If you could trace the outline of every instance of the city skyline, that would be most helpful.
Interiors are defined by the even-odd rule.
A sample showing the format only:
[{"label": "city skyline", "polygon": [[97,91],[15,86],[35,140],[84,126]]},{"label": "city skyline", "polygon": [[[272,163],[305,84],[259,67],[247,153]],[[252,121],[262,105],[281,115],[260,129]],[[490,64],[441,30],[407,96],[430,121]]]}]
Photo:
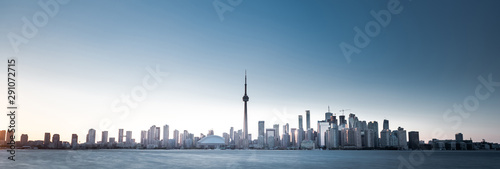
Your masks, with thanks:
[{"label": "city skyline", "polygon": [[[381,30],[359,54],[353,54],[349,63],[339,47],[342,42],[354,45],[355,27],[363,29],[367,23],[378,20],[370,13],[387,9],[387,2],[371,1],[358,2],[346,1],[325,1],[314,3],[298,1],[287,3],[260,1],[246,1],[230,12],[226,12],[224,21],[220,21],[211,1],[172,1],[149,3],[108,1],[99,3],[100,9],[93,2],[72,2],[62,5],[45,26],[38,29],[36,36],[20,46],[16,53],[8,39],[0,41],[0,55],[19,57],[18,97],[19,110],[16,136],[27,134],[33,139],[42,140],[45,132],[58,133],[61,140],[71,140],[72,134],[77,134],[82,141],[89,129],[94,128],[99,139],[102,131],[108,131],[108,136],[116,136],[120,128],[133,132],[135,138],[152,125],[162,126],[168,124],[170,129],[187,130],[193,133],[205,133],[212,128],[218,136],[233,126],[237,132],[242,124],[241,86],[243,70],[247,68],[251,77],[251,87],[247,88],[252,97],[248,110],[248,130],[255,140],[259,121],[265,121],[265,128],[272,128],[274,124],[290,123],[290,128],[298,128],[297,115],[307,119],[305,110],[310,110],[311,128],[316,129],[315,119],[322,119],[329,105],[332,113],[353,113],[370,121],[377,121],[381,130],[384,119],[389,119],[392,126],[401,126],[410,131],[419,131],[420,139],[428,141],[436,129],[442,129],[446,139],[459,132],[468,137],[500,143],[500,134],[494,130],[498,127],[500,94],[498,86],[480,88],[480,95],[489,92],[489,98],[479,101],[479,106],[466,117],[456,113],[447,115],[459,118],[461,123],[457,125],[456,119],[445,120],[446,112],[476,93],[477,86],[484,84],[479,78],[500,82],[500,60],[496,56],[500,51],[496,46],[500,37],[497,17],[500,13],[495,7],[499,2],[459,2],[401,1],[402,13],[392,15],[390,23]],[[22,34],[23,17],[31,19],[34,13],[45,10],[36,2],[26,1],[2,1],[0,10],[5,11],[0,32],[5,37],[10,33]],[[147,87],[146,94],[131,104],[123,102],[141,87]],[[0,120],[1,130],[8,126],[8,120]],[[142,83],[147,76],[149,87]],[[0,101],[6,103],[7,98],[1,97]],[[20,10],[11,6],[24,6]]]}]

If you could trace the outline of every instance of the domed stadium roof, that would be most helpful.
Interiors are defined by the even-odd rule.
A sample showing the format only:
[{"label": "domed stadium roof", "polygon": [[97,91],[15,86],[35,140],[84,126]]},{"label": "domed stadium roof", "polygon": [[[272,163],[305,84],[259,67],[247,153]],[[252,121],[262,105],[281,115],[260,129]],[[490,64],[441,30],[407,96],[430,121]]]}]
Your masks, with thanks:
[{"label": "domed stadium roof", "polygon": [[214,135],[210,135],[210,136],[205,137],[198,141],[199,144],[202,145],[224,145],[225,143],[225,139],[222,137]]}]

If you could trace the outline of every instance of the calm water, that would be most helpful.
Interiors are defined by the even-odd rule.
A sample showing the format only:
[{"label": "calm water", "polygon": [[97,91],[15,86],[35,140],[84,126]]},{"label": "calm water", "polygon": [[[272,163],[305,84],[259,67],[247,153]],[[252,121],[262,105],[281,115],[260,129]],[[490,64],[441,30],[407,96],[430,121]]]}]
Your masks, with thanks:
[{"label": "calm water", "polygon": [[494,151],[414,151],[296,151],[258,151],[250,150],[246,151],[240,150],[76,150],[17,150],[16,155],[16,162],[7,161],[7,152],[2,149],[0,164],[0,168],[58,168],[65,169],[88,168],[92,169],[105,168],[115,169],[130,168],[257,168],[362,168],[399,168],[398,165],[405,169],[408,164],[412,167],[429,169],[446,168],[500,168],[500,151]]}]

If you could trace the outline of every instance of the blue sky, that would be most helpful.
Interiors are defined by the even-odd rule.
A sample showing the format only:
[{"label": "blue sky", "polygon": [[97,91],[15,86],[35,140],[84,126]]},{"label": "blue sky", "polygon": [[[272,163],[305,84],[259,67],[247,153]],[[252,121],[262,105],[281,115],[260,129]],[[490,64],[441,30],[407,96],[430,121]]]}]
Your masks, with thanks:
[{"label": "blue sky", "polygon": [[[288,122],[291,128],[297,127],[297,115],[305,115],[305,110],[312,110],[312,127],[316,129],[316,121],[323,118],[328,105],[335,114],[340,109],[349,109],[363,120],[379,122],[381,129],[383,118],[389,119],[393,130],[400,126],[410,131],[420,131],[420,139],[427,141],[433,137],[431,133],[438,127],[447,133],[442,138],[453,138],[453,133],[462,132],[465,138],[500,142],[500,136],[495,129],[500,127],[496,121],[499,117],[500,89],[493,93],[456,129],[451,128],[452,124],[443,120],[443,113],[457,103],[461,104],[467,96],[472,95],[479,84],[478,77],[492,75],[494,81],[500,81],[500,61],[498,57],[500,40],[499,1],[401,1],[402,13],[392,15],[390,23],[379,32],[359,54],[354,54],[349,64],[338,46],[342,41],[353,45],[354,27],[362,27],[374,20],[369,11],[386,10],[388,1],[267,1],[245,0],[232,11],[224,13],[224,21],[220,20],[211,1],[168,1],[72,1],[60,7],[58,14],[50,18],[46,26],[39,28],[38,33],[15,53],[6,35],[10,32],[21,34],[22,17],[32,18],[35,13],[44,10],[34,1],[0,1],[0,35],[0,55],[19,57],[19,103],[21,107],[19,117],[19,133],[28,133],[31,139],[43,139],[43,132],[60,133],[63,140],[70,140],[72,132],[78,134],[82,140],[90,127],[99,130],[110,130],[109,137],[117,135],[118,127],[133,131],[137,140],[140,130],[146,130],[152,125],[169,124],[171,129],[186,130],[198,135],[212,129],[219,135],[233,127],[242,128],[244,69],[248,70],[249,120],[249,133],[257,133],[257,121],[264,120],[267,127]],[[158,88],[148,92],[147,98],[124,119],[110,109],[112,102],[138,85],[148,73],[144,68],[157,66],[168,74]],[[109,119],[114,127],[107,128],[99,127],[103,119]],[[1,120],[0,125],[7,126],[7,121]]]}]

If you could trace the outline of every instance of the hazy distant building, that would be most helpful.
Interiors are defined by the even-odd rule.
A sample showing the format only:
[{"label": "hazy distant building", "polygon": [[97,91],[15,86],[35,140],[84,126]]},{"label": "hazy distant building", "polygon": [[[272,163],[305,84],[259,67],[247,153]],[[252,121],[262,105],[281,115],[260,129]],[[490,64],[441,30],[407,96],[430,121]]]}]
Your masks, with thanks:
[{"label": "hazy distant building", "polygon": [[389,121],[386,119],[384,119],[383,126],[383,130],[389,129]]},{"label": "hazy distant building", "polygon": [[74,149],[78,148],[78,135],[76,134],[72,134],[71,145],[72,148]]},{"label": "hazy distant building", "polygon": [[335,149],[339,147],[339,143],[338,128],[337,124],[333,123],[332,122],[331,129],[330,127],[327,131],[327,138],[328,138],[326,142],[327,142],[327,148],[333,148]]},{"label": "hazy distant building", "polygon": [[28,135],[26,134],[22,134],[21,137],[21,145],[23,146],[27,145],[28,141]]},{"label": "hazy distant building", "polygon": [[329,122],[322,120],[323,121],[318,121],[317,128],[317,135],[318,139],[317,144],[319,147],[323,147],[326,146],[326,133],[330,126]]},{"label": "hazy distant building", "polygon": [[88,139],[87,144],[95,144],[96,142],[96,130],[94,129],[89,129],[88,134]]},{"label": "hazy distant building", "polygon": [[409,133],[408,131],[409,139],[409,149],[410,149],[414,150],[419,149],[419,132],[417,131],[410,131]]},{"label": "hazy distant building", "polygon": [[394,130],[391,132],[390,139],[390,147],[399,147],[399,141],[398,134],[398,130]]},{"label": "hazy distant building", "polygon": [[346,123],[345,116],[346,115],[340,115],[339,118],[339,130],[340,130],[344,128],[345,128]]},{"label": "hazy distant building", "polygon": [[121,143],[123,142],[124,134],[124,129],[119,129],[118,136],[118,142]]},{"label": "hazy distant building", "polygon": [[268,129],[270,128],[266,129],[266,137],[267,147],[271,149],[274,148],[275,144],[275,133],[276,133],[274,128],[270,129]]},{"label": "hazy distant building", "polygon": [[131,145],[133,143],[132,138],[132,131],[126,131],[126,143],[127,145]]},{"label": "hazy distant building", "polygon": [[303,120],[302,115],[298,115],[299,125],[299,129],[303,129]]},{"label": "hazy distant building", "polygon": [[307,128],[305,129],[309,130],[310,128],[310,110],[306,110],[306,126]]},{"label": "hazy distant building", "polygon": [[46,132],[44,136],[44,146],[47,147],[49,146],[50,142],[50,133]]},{"label": "hazy distant building", "polygon": [[462,133],[459,133],[455,134],[455,140],[458,142],[462,142],[463,140],[463,134]]},{"label": "hazy distant building", "polygon": [[102,131],[102,135],[101,144],[107,144],[108,140],[108,131]]},{"label": "hazy distant building", "polygon": [[325,113],[325,121],[332,123],[334,121],[331,121],[331,117],[334,115],[329,111]]},{"label": "hazy distant building", "polygon": [[363,147],[369,148],[373,148],[374,146],[374,133],[372,129],[367,129],[362,132],[362,143]]},{"label": "hazy distant building", "polygon": [[380,132],[380,139],[381,147],[384,148],[389,147],[390,145],[390,141],[391,131],[389,129],[385,129]]},{"label": "hazy distant building", "polygon": [[174,146],[176,149],[179,145],[179,132],[176,128],[176,130],[174,130],[173,135],[174,133],[173,137],[174,141]]},{"label": "hazy distant building", "polygon": [[140,142],[142,146],[143,144],[143,146],[147,144],[147,131],[143,130],[141,130]]},{"label": "hazy distant building", "polygon": [[357,126],[357,116],[356,118],[355,114],[351,113],[349,115],[349,128],[356,128]]},{"label": "hazy distant building", "polygon": [[297,133],[296,128],[291,128],[291,133],[290,131],[291,135],[291,142],[292,146],[296,147],[297,145]]},{"label": "hazy distant building", "polygon": [[405,128],[398,127],[398,136],[399,148],[405,150],[409,149],[408,148],[407,141],[407,135],[406,130],[403,129]]},{"label": "hazy distant building", "polygon": [[61,148],[62,142],[60,140],[60,135],[58,134],[54,134],[52,139],[53,147],[54,148]]},{"label": "hazy distant building", "polygon": [[273,126],[274,132],[275,130],[274,136],[275,142],[275,146],[281,146],[279,145],[280,139],[279,134],[280,136],[279,129],[279,124],[274,124]]},{"label": "hazy distant building", "polygon": [[373,147],[378,148],[380,144],[379,141],[379,137],[378,122],[376,121],[370,121],[368,124],[367,128],[372,130],[373,138]]},{"label": "hazy distant building", "polygon": [[163,128],[163,147],[165,148],[169,148],[168,144],[169,136],[169,125],[164,125]]}]

